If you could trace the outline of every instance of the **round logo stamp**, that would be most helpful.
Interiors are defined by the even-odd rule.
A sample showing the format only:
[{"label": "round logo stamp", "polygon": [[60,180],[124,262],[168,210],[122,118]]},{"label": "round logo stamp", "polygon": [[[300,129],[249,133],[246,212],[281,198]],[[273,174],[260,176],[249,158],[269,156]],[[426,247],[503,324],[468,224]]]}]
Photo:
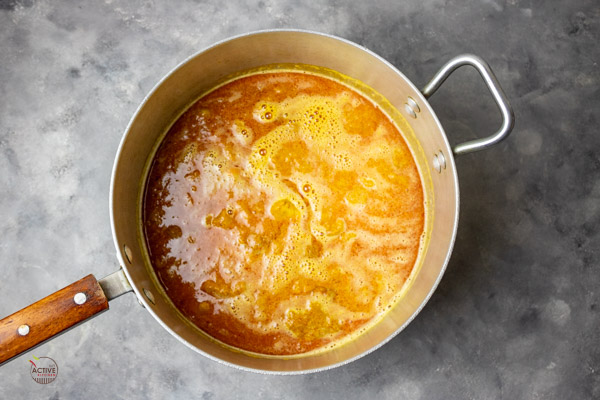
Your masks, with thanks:
[{"label": "round logo stamp", "polygon": [[58,367],[55,361],[48,357],[42,357],[38,358],[34,356],[34,360],[29,360],[31,366],[30,373],[34,381],[41,384],[46,384],[50,383],[55,380],[58,374]]}]

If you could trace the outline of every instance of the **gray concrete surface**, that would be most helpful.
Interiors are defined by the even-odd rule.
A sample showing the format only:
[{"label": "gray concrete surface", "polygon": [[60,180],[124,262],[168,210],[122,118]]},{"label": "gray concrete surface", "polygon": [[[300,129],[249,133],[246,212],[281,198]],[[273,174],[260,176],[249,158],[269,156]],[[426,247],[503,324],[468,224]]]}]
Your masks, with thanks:
[{"label": "gray concrete surface", "polygon": [[[518,120],[512,137],[491,150],[458,158],[462,207],[457,242],[448,270],[432,299],[412,324],[383,348],[356,362],[324,373],[285,377],[256,375],[219,365],[186,348],[161,328],[130,294],[112,302],[110,311],[0,368],[0,399],[193,399],[307,399],[345,398],[392,399],[600,399],[600,136],[598,129],[600,110],[600,3],[596,0],[553,1],[509,0],[462,1],[454,0],[392,1],[200,1],[118,0],[95,1],[0,0],[0,314],[1,318],[91,272],[100,278],[118,268],[109,225],[108,195],[112,162],[125,126],[144,96],[165,73],[191,54],[216,41],[239,33],[268,28],[303,28],[334,34],[362,44],[389,60],[421,87],[448,58],[465,51],[477,54],[489,61],[513,104]],[[431,101],[454,144],[495,130],[500,119],[476,72],[461,69]],[[60,368],[56,382],[39,385],[29,376],[29,357],[52,356]]]}]

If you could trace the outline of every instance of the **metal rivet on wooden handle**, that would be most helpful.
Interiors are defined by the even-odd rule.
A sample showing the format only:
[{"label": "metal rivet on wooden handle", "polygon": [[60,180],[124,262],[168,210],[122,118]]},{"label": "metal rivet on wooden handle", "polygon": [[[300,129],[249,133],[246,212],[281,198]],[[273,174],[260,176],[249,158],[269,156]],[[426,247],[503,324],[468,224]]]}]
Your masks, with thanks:
[{"label": "metal rivet on wooden handle", "polygon": [[108,301],[98,282],[93,275],[89,275],[84,278],[1,320],[0,321],[0,364],[5,362],[57,335],[85,320],[109,308]]}]

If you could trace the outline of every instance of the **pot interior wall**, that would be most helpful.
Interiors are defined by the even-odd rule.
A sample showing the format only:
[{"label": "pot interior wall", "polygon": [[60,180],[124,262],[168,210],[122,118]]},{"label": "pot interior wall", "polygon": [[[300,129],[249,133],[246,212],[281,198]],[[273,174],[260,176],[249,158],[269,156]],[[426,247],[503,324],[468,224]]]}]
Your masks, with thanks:
[{"label": "pot interior wall", "polygon": [[[380,346],[401,330],[420,310],[435,288],[445,268],[454,241],[458,212],[458,188],[453,156],[441,127],[429,105],[416,88],[405,77],[389,64],[374,54],[352,43],[326,35],[299,31],[271,31],[246,35],[218,44],[188,59],[163,80],[145,100],[128,126],[115,161],[111,191],[111,219],[115,243],[120,260],[137,295],[149,311],[163,326],[187,345],[211,358],[243,368],[278,373],[294,373],[328,368],[350,361]],[[422,265],[402,299],[381,322],[353,341],[331,351],[307,357],[275,358],[255,357],[228,349],[214,342],[183,318],[166,297],[146,260],[144,242],[139,229],[140,195],[145,179],[144,173],[146,164],[164,130],[200,95],[225,77],[240,71],[272,63],[301,63],[327,67],[364,82],[383,95],[404,117],[409,124],[407,139],[417,158],[423,175],[430,190],[430,237],[422,256]],[[404,109],[409,95],[421,108],[415,119]],[[439,174],[433,166],[433,156],[441,152],[445,157],[445,166]]]}]

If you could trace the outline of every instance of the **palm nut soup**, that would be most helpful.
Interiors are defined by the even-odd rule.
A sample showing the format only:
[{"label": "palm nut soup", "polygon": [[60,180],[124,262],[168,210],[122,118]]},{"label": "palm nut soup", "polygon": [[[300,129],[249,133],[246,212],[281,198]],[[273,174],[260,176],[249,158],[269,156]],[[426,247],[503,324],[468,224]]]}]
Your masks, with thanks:
[{"label": "palm nut soup", "polygon": [[150,167],[143,205],[143,226],[151,263],[169,298],[188,319],[213,338],[240,349],[267,355],[291,355],[324,350],[345,342],[379,320],[394,305],[417,260],[424,230],[425,211],[423,188],[416,163],[399,129],[379,107],[356,89],[326,75],[304,71],[272,69],[238,77],[204,95],[173,124],[160,145]]}]

